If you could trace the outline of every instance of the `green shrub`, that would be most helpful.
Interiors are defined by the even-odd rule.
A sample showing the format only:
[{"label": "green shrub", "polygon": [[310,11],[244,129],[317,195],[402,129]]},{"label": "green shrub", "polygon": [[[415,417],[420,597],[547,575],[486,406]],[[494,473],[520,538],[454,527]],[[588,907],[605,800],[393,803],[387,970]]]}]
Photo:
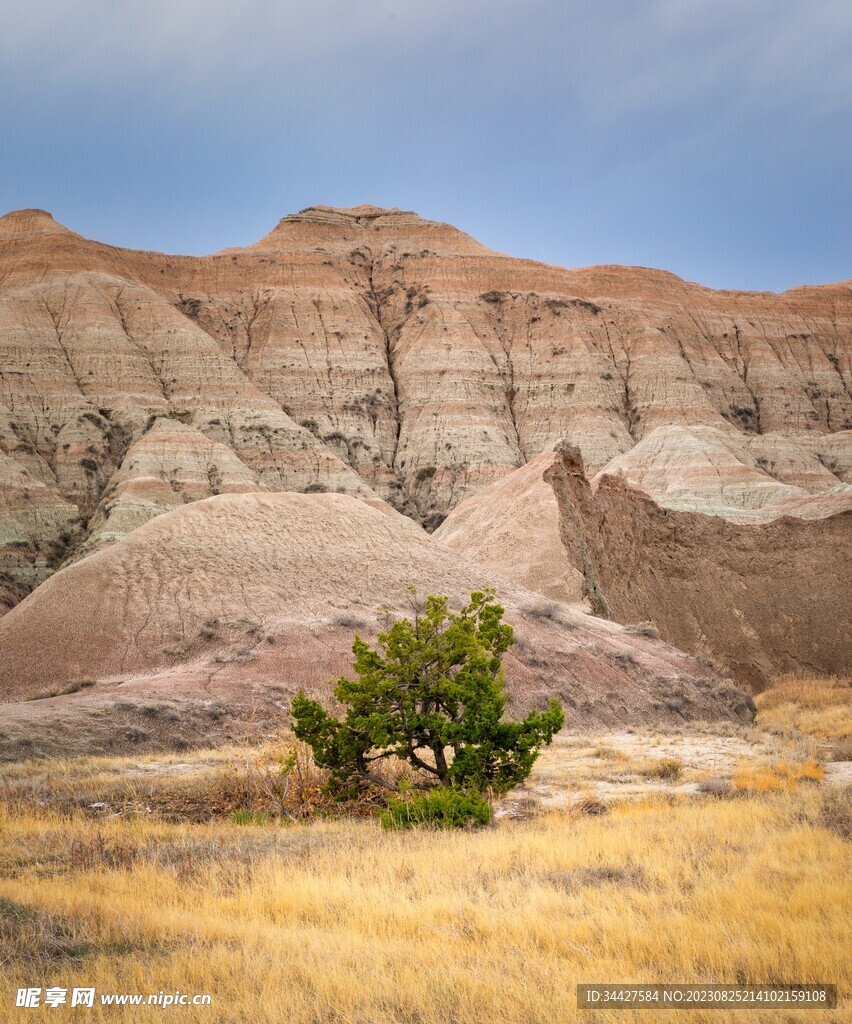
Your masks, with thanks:
[{"label": "green shrub", "polygon": [[381,823],[387,829],[404,829],[416,827],[429,827],[439,829],[480,826],[487,825],[491,817],[491,806],[485,798],[475,791],[465,791],[440,786],[407,800],[390,797],[387,808],[380,816]]},{"label": "green shrub", "polygon": [[265,825],[269,822],[269,817],[266,813],[253,811],[247,808],[240,808],[232,812],[231,817],[231,821],[235,824],[243,826],[250,825]]}]

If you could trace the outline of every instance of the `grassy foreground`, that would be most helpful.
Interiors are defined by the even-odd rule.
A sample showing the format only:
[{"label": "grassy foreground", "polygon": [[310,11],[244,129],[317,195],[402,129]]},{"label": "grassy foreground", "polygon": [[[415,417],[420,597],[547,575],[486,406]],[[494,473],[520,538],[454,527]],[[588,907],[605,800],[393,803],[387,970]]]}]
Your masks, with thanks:
[{"label": "grassy foreground", "polygon": [[[179,1021],[230,1024],[545,1024],[557,1022],[697,1021],[841,1023],[852,1016],[849,954],[852,944],[852,811],[849,786],[826,783],[826,770],[845,770],[852,712],[850,680],[787,679],[759,696],[756,729],[728,731],[689,726],[669,734],[560,737],[495,824],[479,832],[386,834],[371,818],[240,826],[231,819],[233,804],[247,796],[234,762],[251,763],[251,751],[231,749],[131,758],[78,758],[10,764],[0,782],[0,1021]],[[577,1011],[575,985],[584,982],[837,983],[842,1001],[836,1010]],[[17,987],[95,987],[99,993],[210,993],[211,1006],[162,1008],[157,1006],[16,1009]],[[603,800],[609,812],[597,817],[582,812],[597,802],[570,799],[585,792]]]},{"label": "grassy foreground", "polygon": [[[657,981],[753,983],[815,981],[840,983],[844,1003],[835,1011],[693,1011],[692,1021],[834,1021],[849,1020],[848,950],[852,947],[852,897],[849,844],[831,830],[831,796],[814,786],[799,791],[726,800],[659,800],[617,807],[603,817],[551,815],[525,822],[505,822],[481,832],[388,834],[369,821],[259,827],[171,824],[138,818],[93,822],[78,816],[0,811],[0,901],[3,1020],[191,1021],[410,1024],[549,1024],[554,1021],[683,1018],[678,1012],[577,1012],[574,987],[577,982]],[[13,990],[20,985],[87,985],[113,992],[210,992],[212,1007],[15,1010]]]}]

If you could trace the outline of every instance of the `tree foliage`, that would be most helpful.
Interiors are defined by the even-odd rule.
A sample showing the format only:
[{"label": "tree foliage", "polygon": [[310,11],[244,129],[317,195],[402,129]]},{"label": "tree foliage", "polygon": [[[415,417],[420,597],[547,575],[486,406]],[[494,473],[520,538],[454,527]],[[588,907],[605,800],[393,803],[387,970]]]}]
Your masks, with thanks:
[{"label": "tree foliage", "polygon": [[563,723],[563,711],[555,700],[546,711],[533,711],[520,722],[502,720],[507,700],[501,659],[514,640],[513,629],[502,621],[504,610],[490,590],[473,593],[460,612],[450,612],[447,597],[430,596],[421,605],[412,590],[413,617],[394,620],[378,635],[375,648],[356,635],[352,646],[356,679],[339,678],[333,693],[346,710],[342,720],[327,712],[320,703],[300,692],[291,704],[295,735],[312,747],[317,764],[331,771],[331,786],[341,795],[351,794],[370,781],[399,790],[376,772],[377,764],[392,756],[408,762],[418,773],[414,788],[426,789],[436,786],[505,792],[527,778],[542,744],[550,742]]}]

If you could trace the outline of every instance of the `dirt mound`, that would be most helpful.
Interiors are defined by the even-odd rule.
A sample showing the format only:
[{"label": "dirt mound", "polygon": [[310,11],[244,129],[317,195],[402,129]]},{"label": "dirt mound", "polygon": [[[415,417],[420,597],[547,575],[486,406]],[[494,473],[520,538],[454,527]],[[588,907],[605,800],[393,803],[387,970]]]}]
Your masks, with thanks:
[{"label": "dirt mound", "polygon": [[552,450],[540,455],[524,466],[469,498],[454,508],[434,533],[435,538],[470,559],[518,584],[554,600],[577,604],[585,602],[582,574],[569,560],[560,538],[559,512],[553,489],[542,477],[553,458]]},{"label": "dirt mound", "polygon": [[[507,619],[517,627],[518,642],[507,658],[507,677],[515,709],[540,705],[556,695],[566,703],[569,721],[586,726],[724,718],[749,719],[748,702],[705,666],[665,644],[546,601],[467,560],[419,531],[393,510],[384,512],[348,495],[251,494],[227,495],[196,502],[154,519],[111,546],[61,570],[0,621],[0,652],[5,700],[6,721],[83,722],[93,734],[110,729],[110,712],[132,700],[221,701],[227,715],[250,704],[285,700],[300,687],[329,695],[328,681],[350,669],[352,632],[373,635],[377,608],[405,611],[410,583],[422,594],[445,593],[457,602],[474,589],[493,583],[507,606]],[[59,693],[78,691],[43,700],[27,700],[48,691]]]}]

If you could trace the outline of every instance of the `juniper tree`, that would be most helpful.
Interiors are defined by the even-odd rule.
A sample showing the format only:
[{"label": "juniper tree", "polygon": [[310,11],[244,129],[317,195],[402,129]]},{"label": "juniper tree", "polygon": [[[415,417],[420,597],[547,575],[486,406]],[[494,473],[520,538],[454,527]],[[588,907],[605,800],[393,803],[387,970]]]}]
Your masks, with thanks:
[{"label": "juniper tree", "polygon": [[462,611],[450,612],[447,597],[431,596],[419,605],[412,590],[413,618],[390,619],[373,646],[356,635],[352,647],[356,679],[339,678],[333,693],[346,710],[340,719],[300,691],[291,706],[295,736],[311,745],[316,763],[330,771],[330,787],[341,796],[356,792],[365,783],[376,783],[393,790],[399,789],[374,771],[377,764],[393,755],[417,769],[415,788],[428,789],[437,786],[506,792],[527,778],[543,743],[548,745],[565,720],[560,705],[553,699],[546,711],[532,711],[521,721],[503,720],[507,699],[501,659],[514,641],[513,629],[502,621],[504,610],[490,589],[472,593]]}]

